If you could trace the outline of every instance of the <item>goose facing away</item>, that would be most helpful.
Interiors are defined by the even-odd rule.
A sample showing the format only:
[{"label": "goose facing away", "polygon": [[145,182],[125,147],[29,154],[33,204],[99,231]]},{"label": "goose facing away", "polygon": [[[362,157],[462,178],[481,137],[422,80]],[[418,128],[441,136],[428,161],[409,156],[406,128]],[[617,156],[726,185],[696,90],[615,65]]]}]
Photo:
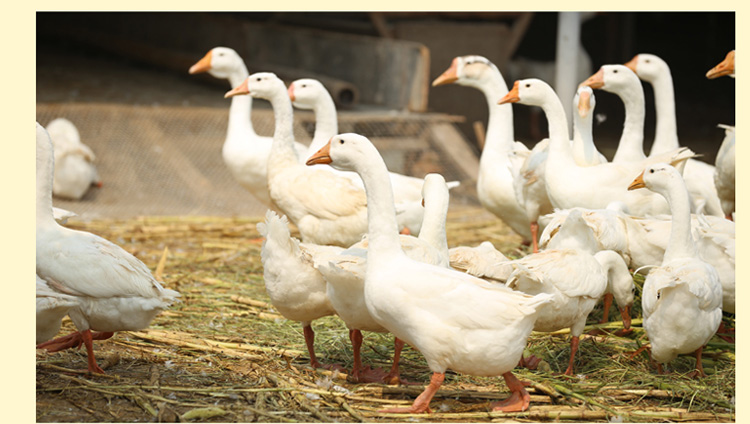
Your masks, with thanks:
[{"label": "goose facing away", "polygon": [[56,118],[47,124],[47,131],[52,139],[55,159],[55,168],[52,192],[57,197],[75,200],[81,199],[88,191],[91,186],[102,187],[102,183],[94,163],[96,159],[94,153],[88,145],[82,143],[78,129],[70,120],[63,118]]},{"label": "goose facing away", "polygon": [[[90,372],[103,373],[94,356],[92,340],[111,337],[115,331],[138,330],[146,327],[158,313],[170,306],[180,295],[177,291],[165,288],[155,279],[146,265],[120,247],[94,234],[62,227],[54,219],[52,209],[52,183],[54,168],[53,147],[48,134],[42,126],[37,123],[36,136],[36,273],[51,290],[76,298],[76,304],[68,313],[79,332],[43,343],[37,346],[52,352],[85,344],[88,356],[88,368]],[[94,335],[91,330],[98,331]]]},{"label": "goose facing away", "polygon": [[409,408],[394,408],[385,411],[417,413],[429,411],[429,402],[443,382],[447,368],[467,374],[487,376],[503,375],[513,394],[507,401],[492,405],[494,410],[519,411],[527,409],[531,397],[510,371],[517,365],[540,308],[552,298],[547,294],[529,296],[501,285],[493,284],[458,271],[409,259],[400,247],[392,190],[388,181],[387,169],[378,151],[367,138],[356,134],[341,134],[332,138],[330,142],[308,160],[308,164],[329,163],[338,168],[356,171],[362,176],[368,197],[368,247],[365,280],[365,304],[375,320],[397,337],[421,352],[433,373],[430,384]]},{"label": "goose facing away", "polygon": [[691,234],[688,192],[680,173],[668,164],[652,164],[629,185],[629,190],[647,188],[665,197],[669,202],[672,212],[672,224],[668,243],[661,266],[651,269],[644,283],[642,297],[643,325],[649,338],[652,357],[660,364],[671,361],[679,354],[694,352],[697,359],[695,375],[706,376],[702,369],[701,356],[703,347],[716,332],[721,322],[722,314],[722,287],[715,268],[701,259]]}]

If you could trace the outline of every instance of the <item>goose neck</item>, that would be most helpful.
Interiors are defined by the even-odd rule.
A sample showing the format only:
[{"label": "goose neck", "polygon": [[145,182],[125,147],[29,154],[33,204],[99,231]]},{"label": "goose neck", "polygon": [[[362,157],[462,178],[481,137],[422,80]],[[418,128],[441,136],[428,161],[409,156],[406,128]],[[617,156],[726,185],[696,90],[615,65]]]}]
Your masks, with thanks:
[{"label": "goose neck", "polygon": [[513,112],[512,105],[508,104],[499,105],[498,101],[508,93],[508,89],[506,84],[501,75],[497,72],[492,74],[490,78],[477,86],[478,89],[483,92],[488,105],[489,113],[484,150],[486,152],[497,152],[507,156],[507,152],[512,146],[514,139]]},{"label": "goose neck", "polygon": [[[230,107],[228,127],[226,143],[236,142],[244,144],[248,142],[247,138],[248,134],[252,137],[256,136],[251,120],[252,102],[252,97],[248,95],[242,95],[240,96],[233,96],[231,100]],[[243,63],[242,66],[230,74],[228,80],[232,88],[236,87],[242,83],[249,75],[246,67]]]},{"label": "goose neck", "polygon": [[52,201],[52,193],[54,162],[51,141],[48,146],[44,146],[44,141],[37,141],[36,160],[36,223],[37,227],[51,225],[55,224],[52,210],[53,206]]},{"label": "goose neck", "polygon": [[418,238],[431,246],[436,248],[444,257],[448,258],[448,252],[447,235],[445,225],[448,206],[447,201],[437,207],[430,207],[425,209],[422,224]]},{"label": "goose neck", "polygon": [[665,263],[673,259],[688,257],[696,257],[697,251],[691,232],[690,201],[688,191],[684,182],[681,178],[674,178],[672,182],[662,194],[666,199],[670,206],[672,215],[672,223],[669,242],[665,251],[664,258]]},{"label": "goose neck", "polygon": [[366,191],[368,228],[368,269],[372,266],[376,266],[380,259],[389,255],[403,255],[400,243],[393,193],[387,168],[382,158],[378,155],[377,160],[370,160],[362,164],[358,170]]},{"label": "goose neck", "polygon": [[573,134],[573,144],[572,149],[576,157],[576,161],[579,165],[595,163],[597,159],[598,152],[594,144],[592,133],[592,120],[590,115],[585,118],[578,118],[574,121]]},{"label": "goose neck", "polygon": [[652,155],[661,153],[679,148],[679,142],[677,132],[674,90],[671,74],[668,71],[652,81],[656,114],[656,125],[654,142],[650,154]]},{"label": "goose neck", "polygon": [[313,141],[309,148],[310,151],[317,151],[327,143],[329,139],[338,133],[338,128],[335,104],[330,96],[322,96],[315,104],[313,109],[315,117],[315,129],[313,137]]},{"label": "goose neck", "polygon": [[293,123],[293,114],[292,103],[282,85],[280,89],[275,91],[268,99],[270,102],[274,113],[275,125],[271,153],[275,160],[282,158],[287,161],[299,162],[297,156],[294,146]]},{"label": "goose neck", "polygon": [[621,93],[617,93],[623,102],[625,110],[625,120],[623,126],[623,130],[615,156],[612,160],[617,162],[624,161],[633,161],[642,160],[645,156],[643,152],[643,137],[645,114],[645,102],[642,90],[633,90],[631,89]]},{"label": "goose neck", "polygon": [[549,95],[544,100],[541,106],[547,118],[549,135],[550,139],[557,139],[569,141],[569,134],[568,125],[564,110],[559,98],[555,95]]}]

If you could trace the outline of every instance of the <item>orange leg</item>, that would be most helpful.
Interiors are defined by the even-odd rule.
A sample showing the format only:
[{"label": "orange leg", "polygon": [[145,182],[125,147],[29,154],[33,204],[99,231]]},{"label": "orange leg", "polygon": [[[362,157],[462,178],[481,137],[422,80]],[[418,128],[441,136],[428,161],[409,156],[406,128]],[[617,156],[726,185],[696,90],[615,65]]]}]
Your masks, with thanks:
[{"label": "orange leg", "polygon": [[574,358],[576,353],[578,349],[579,341],[579,336],[573,336],[571,340],[571,352],[569,361],[569,365],[564,374],[565,375],[572,376],[573,374]]},{"label": "orange leg", "polygon": [[310,359],[310,363],[313,368],[325,368],[317,359],[315,354],[314,345],[314,332],[310,324],[303,326],[303,332],[305,339],[306,345],[309,353]]},{"label": "orange leg", "polygon": [[385,377],[383,381],[387,384],[396,385],[400,383],[399,363],[400,357],[401,352],[406,342],[396,337],[394,339],[394,353],[392,366],[390,371]]},{"label": "orange leg", "polygon": [[88,372],[95,373],[106,374],[98,365],[95,358],[93,348],[93,338],[92,334],[90,330],[86,330],[81,333],[83,343],[87,351],[88,363]]},{"label": "orange leg", "polygon": [[503,401],[493,403],[490,405],[493,412],[499,411],[504,412],[520,412],[528,409],[530,401],[530,397],[523,384],[510,372],[507,372],[503,374],[506,384],[511,391],[512,395],[507,399]]},{"label": "orange leg", "polygon": [[349,333],[350,340],[352,344],[353,350],[353,358],[354,362],[353,364],[352,371],[350,374],[352,381],[357,382],[359,381],[359,372],[362,367],[360,349],[361,351],[362,336],[361,331],[356,329],[350,330]]},{"label": "orange leg", "polygon": [[609,321],[609,310],[613,301],[613,294],[609,293],[607,293],[604,297],[603,316],[600,322],[601,323],[605,323]]},{"label": "orange leg", "polygon": [[731,221],[733,221],[733,217],[731,213],[730,214],[726,214],[725,217],[727,219]]},{"label": "orange leg", "polygon": [[687,375],[692,378],[705,377],[707,376],[704,371],[702,364],[702,354],[703,346],[702,346],[694,352],[696,359],[696,370]]},{"label": "orange leg", "polygon": [[[56,352],[71,348],[79,348],[83,343],[83,339],[81,333],[77,331],[68,335],[57,338],[40,344],[35,347],[38,349],[45,349],[51,352]],[[104,340],[110,338],[114,335],[114,332],[90,332],[92,340]]]},{"label": "orange leg", "polygon": [[532,251],[533,253],[537,253],[539,252],[538,245],[538,231],[539,227],[538,223],[535,221],[530,223],[530,229],[532,237]]},{"label": "orange leg", "polygon": [[439,373],[435,372],[432,376],[429,384],[425,389],[415,400],[411,407],[405,408],[391,408],[379,411],[379,412],[394,413],[420,413],[425,412],[432,413],[431,409],[429,408],[429,404],[432,399],[444,380],[445,376],[445,373]]}]

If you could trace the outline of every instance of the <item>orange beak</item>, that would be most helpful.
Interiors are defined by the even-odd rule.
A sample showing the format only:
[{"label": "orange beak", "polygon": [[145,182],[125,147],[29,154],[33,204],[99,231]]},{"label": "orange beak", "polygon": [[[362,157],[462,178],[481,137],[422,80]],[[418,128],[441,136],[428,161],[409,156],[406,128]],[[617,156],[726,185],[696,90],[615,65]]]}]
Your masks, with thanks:
[{"label": "orange beak", "polygon": [[589,86],[593,89],[599,89],[604,86],[604,82],[603,78],[605,73],[601,67],[598,72],[597,72],[586,80],[581,85]]},{"label": "orange beak", "polygon": [[290,84],[289,88],[288,89],[288,94],[291,101],[293,102],[295,101],[294,88],[294,84]]},{"label": "orange beak", "polygon": [[591,109],[590,101],[591,97],[591,93],[587,91],[582,91],[579,96],[578,109],[579,116],[582,118],[586,118]]},{"label": "orange beak", "polygon": [[306,165],[323,164],[330,164],[332,161],[330,157],[330,151],[331,141],[330,141],[320,149],[314,154],[306,161]]},{"label": "orange beak", "polygon": [[706,77],[709,79],[714,79],[723,76],[729,75],[734,73],[735,67],[734,63],[735,55],[735,51],[733,50],[728,53],[726,57],[723,61],[707,72]]},{"label": "orange beak", "polygon": [[645,170],[637,177],[631,183],[628,187],[628,191],[646,187],[645,183],[643,179],[644,174]]},{"label": "orange beak", "polygon": [[189,68],[189,74],[195,74],[199,73],[206,72],[211,69],[212,50],[210,50],[205,56],[196,63]]},{"label": "orange beak", "polygon": [[453,83],[458,80],[457,71],[459,58],[457,57],[453,59],[451,66],[432,82],[432,87],[436,86],[449,84]]},{"label": "orange beak", "polygon": [[519,80],[516,80],[512,88],[498,103],[499,104],[514,103],[520,101],[519,88],[518,90],[519,84]]},{"label": "orange beak", "polygon": [[227,98],[232,97],[236,95],[245,95],[249,94],[248,81],[246,78],[241,84],[226,93],[225,93],[224,97]]},{"label": "orange beak", "polygon": [[623,65],[627,67],[630,69],[635,73],[637,74],[636,68],[637,68],[638,59],[638,55],[636,55],[628,62]]},{"label": "orange beak", "polygon": [[620,310],[621,315],[624,329],[630,329],[631,325],[630,308],[630,306],[626,306]]}]

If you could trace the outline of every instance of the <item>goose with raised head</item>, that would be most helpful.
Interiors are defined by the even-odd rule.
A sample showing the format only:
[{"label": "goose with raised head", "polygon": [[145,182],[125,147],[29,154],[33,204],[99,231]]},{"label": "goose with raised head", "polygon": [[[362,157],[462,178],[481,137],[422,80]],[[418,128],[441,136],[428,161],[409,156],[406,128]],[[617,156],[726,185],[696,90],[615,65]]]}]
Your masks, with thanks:
[{"label": "goose with raised head", "polygon": [[46,129],[52,140],[54,152],[55,167],[52,191],[54,196],[67,199],[79,200],[87,193],[91,186],[101,187],[102,183],[94,163],[96,156],[89,146],[81,142],[80,133],[74,124],[66,118],[56,118],[48,123]]},{"label": "goose with raised head", "polygon": [[[630,329],[630,316],[629,311],[634,299],[634,286],[632,278],[624,261],[616,252],[606,250],[593,253],[578,248],[566,248],[545,250],[510,262],[514,270],[506,282],[507,286],[531,295],[542,293],[553,294],[553,301],[540,310],[534,326],[534,331],[551,332],[570,327],[571,335],[571,354],[565,375],[573,375],[575,354],[588,316],[599,300],[607,293],[613,294],[620,308],[625,330]],[[585,226],[580,211],[574,210],[568,216],[567,225],[563,231],[575,231],[575,226]]]},{"label": "goose with raised head", "polygon": [[[156,315],[176,301],[180,294],[174,290],[166,289],[155,279],[146,265],[120,247],[97,235],[60,226],[53,218],[52,205],[52,185],[54,169],[53,147],[49,136],[45,129],[37,123],[36,140],[36,275],[46,281],[50,289],[76,298],[77,304],[68,313],[79,332],[43,343],[37,346],[52,352],[85,344],[88,356],[88,368],[89,372],[104,373],[95,360],[92,340],[110,338],[116,331],[137,330],[147,327]],[[94,335],[91,330],[98,331]]]},{"label": "goose with raised head", "polygon": [[[381,332],[389,331],[376,322],[366,307],[364,296],[364,284],[369,240],[365,239],[335,257],[317,261],[317,268],[325,278],[327,283],[327,295],[337,314],[346,324],[349,329],[353,352],[354,363],[350,380],[357,382],[375,381],[396,384],[400,381],[398,363],[404,342],[396,338],[393,363],[390,372],[386,373],[378,369],[366,368],[362,367],[360,351],[362,342],[362,331]],[[418,238],[408,235],[400,235],[401,247],[409,258],[419,261],[449,268],[445,222],[449,204],[448,186],[441,174],[428,174],[425,178],[423,193],[425,208],[423,226]]]},{"label": "goose with raised head", "polygon": [[530,397],[521,383],[511,372],[519,360],[540,308],[552,299],[548,294],[530,296],[451,269],[413,260],[406,255],[400,246],[392,189],[388,181],[387,169],[378,151],[367,138],[356,134],[341,134],[332,138],[326,146],[308,160],[308,164],[328,163],[341,169],[357,171],[366,186],[368,213],[368,247],[364,289],[366,307],[375,320],[397,337],[421,352],[433,373],[430,383],[409,408],[394,408],[385,411],[416,413],[428,411],[430,401],[444,380],[447,369],[474,375],[487,376],[503,375],[512,393],[510,399],[492,406],[494,410],[521,411],[528,409]]},{"label": "goose with raised head", "polygon": [[[272,137],[258,135],[253,127],[252,118],[252,96],[238,96],[232,98],[230,105],[226,138],[222,147],[222,157],[230,172],[238,183],[266,206],[274,208],[268,192],[267,173],[267,163],[272,143]],[[208,51],[204,57],[190,67],[189,74],[196,74],[206,72],[216,78],[228,80],[231,89],[243,82],[250,75],[243,60],[235,50],[227,47],[219,46]],[[300,143],[295,142],[294,146],[300,158],[306,157],[307,147]]]},{"label": "goose with raised head", "polygon": [[300,232],[303,242],[348,247],[359,241],[367,231],[367,210],[365,193],[362,187],[355,185],[351,179],[333,173],[327,170],[308,167],[299,162],[294,146],[292,104],[283,81],[274,74],[267,72],[260,72],[249,76],[238,86],[226,93],[227,97],[247,95],[269,101],[273,109],[275,121],[275,127],[272,146],[268,159],[268,187],[270,196],[274,203],[297,227]]},{"label": "goose with raised head", "polygon": [[510,162],[509,153],[514,150],[529,150],[525,145],[514,141],[513,112],[509,105],[498,105],[496,101],[508,92],[508,88],[498,68],[484,57],[475,55],[455,56],[450,67],[432,82],[432,87],[449,84],[456,84],[474,88],[482,92],[485,96],[489,109],[489,117],[483,150],[480,157],[479,172],[477,183],[477,196],[482,206],[499,218],[526,241],[532,240],[530,223],[525,210],[515,196],[513,185],[513,176],[509,167]]},{"label": "goose with raised head", "polygon": [[[649,155],[651,157],[680,147],[677,129],[676,116],[676,107],[673,82],[670,69],[666,62],[658,56],[652,54],[640,53],[624,65],[632,70],[642,80],[651,84],[653,88],[656,114],[656,127],[654,140]],[[721,204],[713,181],[715,174],[715,167],[698,159],[689,159],[685,164],[682,174],[691,196],[693,202],[704,202],[704,212],[709,215],[722,216]]]},{"label": "goose with raised head", "polygon": [[696,245],[691,235],[689,198],[687,189],[679,172],[670,165],[661,163],[648,166],[629,186],[629,190],[646,188],[665,197],[671,208],[672,222],[668,244],[661,265],[651,269],[644,283],[642,297],[643,325],[650,342],[651,355],[658,363],[661,372],[661,364],[671,361],[679,354],[694,352],[697,360],[694,375],[705,376],[702,366],[701,357],[703,347],[718,330],[722,317],[722,287],[715,268],[701,259]]},{"label": "goose with raised head", "polygon": [[[653,193],[627,191],[627,184],[638,171],[644,166],[643,162],[609,163],[585,167],[578,166],[573,157],[570,141],[568,136],[567,123],[560,99],[546,82],[534,78],[516,81],[512,89],[504,98],[500,99],[500,103],[517,103],[542,107],[548,120],[550,134],[549,151],[545,166],[545,186],[552,206],[558,209],[569,209],[575,207],[581,207],[593,209],[604,208],[613,201],[623,202],[631,213],[641,216],[668,212],[668,206],[664,199]],[[691,151],[685,148],[669,159],[677,163],[692,155]]]},{"label": "goose with raised head", "polygon": [[574,159],[579,166],[592,166],[608,162],[605,156],[598,151],[594,143],[593,136],[593,121],[594,111],[596,103],[593,89],[587,86],[579,86],[573,100],[573,131],[572,150]]},{"label": "goose with raised head", "polygon": [[[299,108],[313,111],[315,118],[315,131],[306,158],[316,152],[335,135],[338,134],[338,119],[333,99],[322,83],[315,79],[305,78],[296,80],[289,85],[288,92],[294,106]],[[424,210],[421,204],[424,179],[405,175],[394,172],[389,172],[400,221],[407,230],[407,234],[419,235]],[[351,176],[357,185],[362,185],[361,179],[354,173],[350,172],[336,171],[344,175]],[[447,182],[449,188],[453,188],[459,185],[458,181]]]}]

